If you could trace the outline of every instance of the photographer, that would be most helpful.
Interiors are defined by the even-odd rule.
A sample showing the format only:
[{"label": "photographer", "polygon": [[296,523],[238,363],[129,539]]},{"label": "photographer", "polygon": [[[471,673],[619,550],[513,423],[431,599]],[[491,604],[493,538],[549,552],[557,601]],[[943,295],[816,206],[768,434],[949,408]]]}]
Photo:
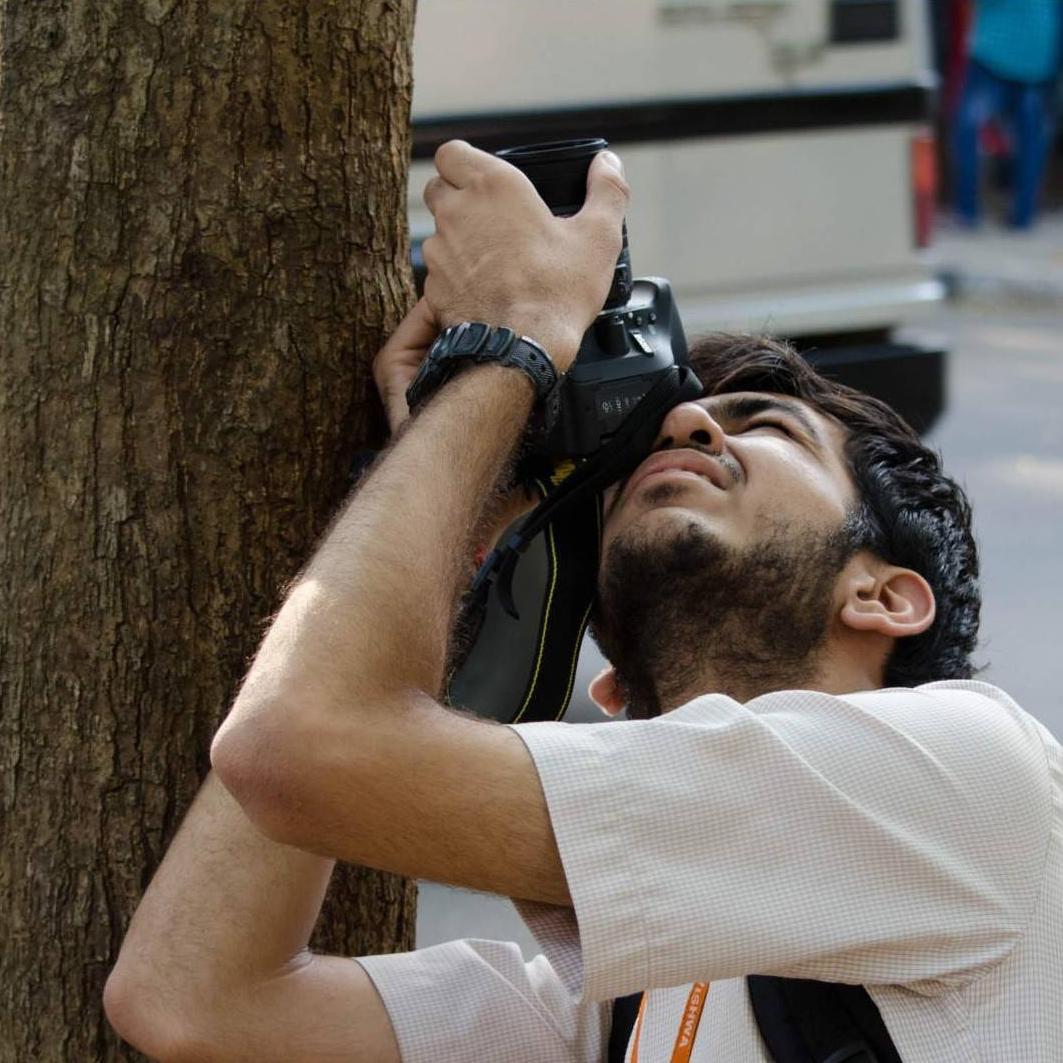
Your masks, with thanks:
[{"label": "photographer", "polygon": [[[139,907],[107,988],[106,1011],[121,1035],[160,1060],[604,1060],[615,998],[644,991],[630,1059],[768,1060],[746,994],[746,975],[767,974],[867,986],[903,1060],[1058,1059],[1063,1051],[1063,838],[1060,748],[1045,731],[994,687],[968,681],[978,616],[977,565],[965,498],[915,436],[882,405],[821,380],[783,347],[768,341],[714,339],[690,352],[707,397],[675,406],[662,421],[656,451],[608,494],[594,632],[615,668],[595,679],[591,694],[610,714],[627,705],[630,721],[596,729],[555,723],[498,726],[439,705],[457,600],[470,575],[466,561],[499,521],[500,492],[535,399],[533,381],[515,367],[480,365],[453,377],[400,432],[302,573],[272,625],[212,750],[214,768]],[[563,374],[606,295],[628,196],[617,162],[604,153],[591,166],[586,204],[574,218],[555,218],[516,169],[459,141],[441,147],[426,195],[438,232],[425,244],[426,294],[379,356],[375,372],[393,426],[404,420],[403,392],[439,329],[467,320],[507,326],[539,343]],[[525,965],[515,944],[475,941],[356,961],[309,954],[307,944],[335,858],[515,898],[547,954]]]}]

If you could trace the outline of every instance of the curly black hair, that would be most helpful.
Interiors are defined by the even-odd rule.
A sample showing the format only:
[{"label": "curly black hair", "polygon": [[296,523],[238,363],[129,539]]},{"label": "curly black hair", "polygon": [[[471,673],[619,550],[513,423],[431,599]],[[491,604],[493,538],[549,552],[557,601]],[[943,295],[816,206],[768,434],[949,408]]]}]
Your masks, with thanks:
[{"label": "curly black hair", "polygon": [[854,550],[867,549],[888,563],[912,569],[926,578],[936,598],[936,619],[925,632],[897,640],[884,672],[885,686],[912,686],[936,680],[970,678],[976,671],[971,659],[977,641],[981,603],[977,549],[973,536],[971,506],[962,488],[942,470],[940,458],[895,411],[879,400],[819,375],[795,349],[771,337],[713,333],[692,343],[689,361],[709,395],[747,391],[769,392],[797,398],[841,423],[846,430],[845,454],[860,502],[848,523]]}]

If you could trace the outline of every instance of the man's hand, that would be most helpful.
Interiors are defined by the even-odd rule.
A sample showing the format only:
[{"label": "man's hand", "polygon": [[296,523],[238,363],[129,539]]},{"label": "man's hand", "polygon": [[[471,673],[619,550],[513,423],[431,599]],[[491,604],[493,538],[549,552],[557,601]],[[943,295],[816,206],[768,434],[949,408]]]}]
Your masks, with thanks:
[{"label": "man's hand", "polygon": [[390,432],[394,434],[409,415],[406,393],[425,357],[428,348],[441,330],[426,300],[422,298],[407,315],[375,358],[373,366],[374,380],[384,406]]},{"label": "man's hand", "polygon": [[437,232],[423,243],[423,252],[428,271],[424,295],[441,328],[470,319],[508,327],[541,343],[562,373],[575,357],[582,335],[601,309],[610,286],[621,245],[623,219],[630,195],[617,158],[609,152],[601,152],[591,164],[586,201],[580,213],[568,218],[555,218],[525,175],[507,162],[460,141],[451,141],[441,146],[434,156],[438,175],[427,184],[423,199],[436,220]]},{"label": "man's hand", "polygon": [[612,279],[629,192],[615,155],[605,152],[595,159],[588,177],[587,203],[576,217],[555,219],[524,175],[514,167],[459,140],[441,146],[435,158],[440,175],[428,182],[424,198],[436,219],[437,233],[424,243],[429,270],[426,291],[376,357],[372,372],[393,434],[409,415],[405,394],[436,335],[447,325],[466,320],[481,320],[512,328],[542,343],[561,372],[571,363],[582,334],[602,305]]}]

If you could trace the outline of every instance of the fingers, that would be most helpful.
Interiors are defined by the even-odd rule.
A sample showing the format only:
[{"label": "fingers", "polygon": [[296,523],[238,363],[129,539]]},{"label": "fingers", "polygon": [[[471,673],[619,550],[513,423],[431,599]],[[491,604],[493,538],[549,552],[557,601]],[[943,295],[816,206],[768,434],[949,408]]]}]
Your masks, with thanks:
[{"label": "fingers", "polygon": [[422,297],[409,312],[399,325],[388,342],[387,346],[403,349],[424,349],[431,345],[441,329],[426,299]]},{"label": "fingers", "polygon": [[516,194],[538,205],[542,202],[529,179],[512,164],[459,140],[445,142],[435,153],[434,160],[438,175],[429,180],[423,193],[425,202],[434,217],[449,198],[453,202],[454,192],[466,190],[478,185],[482,190],[485,180],[496,191],[502,190],[511,195]]},{"label": "fingers", "polygon": [[456,187],[440,176],[435,176],[430,179],[425,186],[423,193],[423,201],[434,218],[446,198],[451,194],[457,191]]},{"label": "fingers", "polygon": [[602,151],[594,158],[588,173],[587,194],[584,206],[576,217],[584,223],[615,233],[619,241],[621,227],[630,201],[630,190],[623,173],[623,167],[618,157],[610,151]]},{"label": "fingers", "polygon": [[488,153],[482,151],[461,140],[453,140],[442,144],[435,154],[434,160],[437,171],[445,181],[456,188],[464,188],[479,175],[505,165],[501,160]]},{"label": "fingers", "polygon": [[394,432],[410,414],[405,399],[406,390],[414,378],[425,356],[426,350],[438,334],[439,325],[426,301],[422,299],[413,307],[378,353],[372,365],[373,376],[385,410],[390,431]]}]

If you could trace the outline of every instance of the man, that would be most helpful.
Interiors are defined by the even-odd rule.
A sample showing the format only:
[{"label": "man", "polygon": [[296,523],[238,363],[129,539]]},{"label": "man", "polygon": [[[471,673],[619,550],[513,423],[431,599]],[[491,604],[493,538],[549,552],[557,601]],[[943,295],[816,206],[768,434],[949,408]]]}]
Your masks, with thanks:
[{"label": "man", "polygon": [[[160,1060],[602,1060],[613,998],[649,989],[628,1049],[630,1060],[766,1060],[743,981],[753,972],[868,985],[904,1061],[1051,1060],[1063,1054],[1063,839],[1060,748],[1043,729],[992,686],[967,681],[978,616],[977,566],[965,498],[915,436],[880,404],[823,382],[779,344],[714,340],[694,350],[708,395],[666,415],[655,452],[607,497],[596,633],[614,666],[591,686],[601,706],[635,718],[603,727],[490,724],[438,705],[455,605],[473,551],[497,520],[494,499],[533,404],[533,385],[516,369],[484,365],[457,375],[403,428],[290,591],[212,748],[214,768],[136,913],[105,998],[110,1020],[126,1038]],[[426,195],[438,232],[426,243],[427,293],[378,358],[377,379],[394,423],[405,417],[401,394],[438,328],[468,319],[504,324],[540,341],[563,372],[605,295],[628,193],[616,159],[596,158],[581,214],[555,219],[517,170],[458,141],[441,147]],[[306,946],[335,858],[514,897],[547,952],[526,965],[515,945],[479,940],[357,961],[309,954]]]}]

